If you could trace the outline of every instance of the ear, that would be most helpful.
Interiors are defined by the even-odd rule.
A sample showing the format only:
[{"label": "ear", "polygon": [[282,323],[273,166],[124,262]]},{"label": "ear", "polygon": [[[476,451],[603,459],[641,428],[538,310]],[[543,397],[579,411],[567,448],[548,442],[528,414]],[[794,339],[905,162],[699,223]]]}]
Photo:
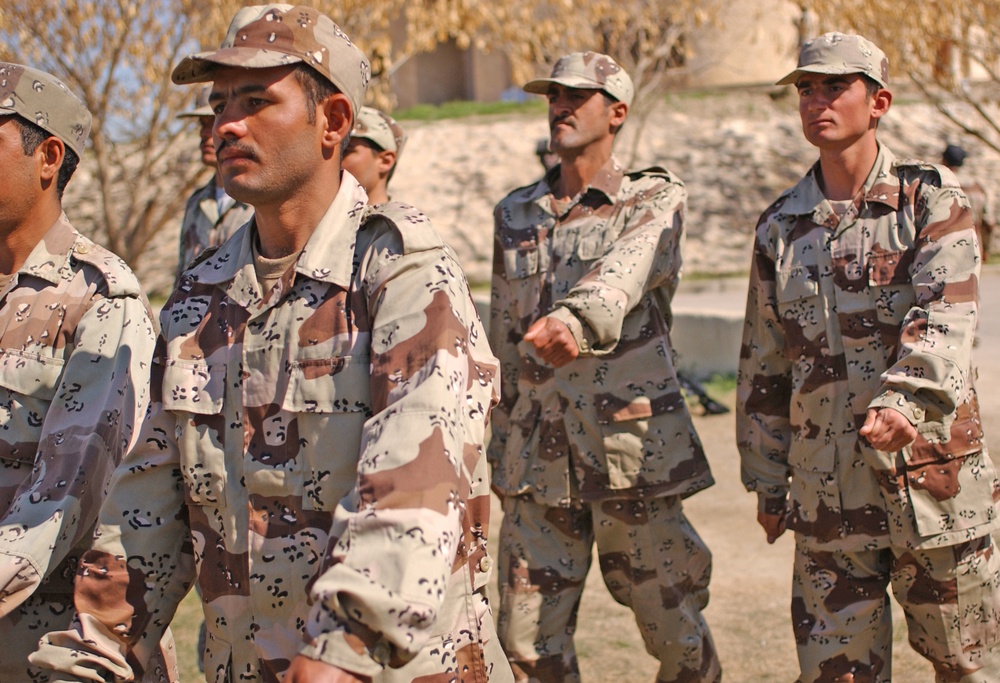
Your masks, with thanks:
[{"label": "ear", "polygon": [[387,175],[394,165],[396,161],[396,152],[389,150],[382,150],[376,157],[376,168],[380,175]]},{"label": "ear", "polygon": [[887,113],[891,105],[892,95],[890,91],[884,88],[880,88],[873,98],[871,117],[875,119],[879,119]]},{"label": "ear", "polygon": [[65,157],[65,145],[62,140],[54,136],[50,136],[43,141],[36,149],[34,155],[39,165],[39,176],[43,183],[52,181],[56,179]]},{"label": "ear", "polygon": [[322,125],[322,139],[323,147],[330,151],[339,150],[342,142],[349,136],[353,126],[353,118],[351,103],[347,96],[341,93],[335,93],[324,100],[318,107],[318,118]]},{"label": "ear", "polygon": [[609,122],[612,128],[616,130],[623,125],[627,116],[629,108],[627,104],[623,102],[617,101],[610,104],[611,113],[611,117]]}]

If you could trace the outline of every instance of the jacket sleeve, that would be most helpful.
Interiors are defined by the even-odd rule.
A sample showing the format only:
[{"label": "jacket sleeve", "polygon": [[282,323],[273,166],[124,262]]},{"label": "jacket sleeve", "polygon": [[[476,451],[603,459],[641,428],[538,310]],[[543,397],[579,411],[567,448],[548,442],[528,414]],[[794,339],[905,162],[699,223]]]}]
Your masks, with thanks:
[{"label": "jacket sleeve", "polygon": [[980,263],[974,227],[967,199],[957,184],[941,186],[924,180],[916,201],[917,241],[915,254],[909,272],[915,296],[915,303],[905,316],[901,325],[899,351],[894,363],[881,375],[881,386],[868,407],[877,408],[891,407],[899,411],[915,425],[926,421],[931,429],[937,426],[943,440],[948,440],[948,427],[970,381],[971,358],[978,313],[978,294]]},{"label": "jacket sleeve", "polygon": [[556,302],[548,315],[567,324],[576,340],[582,355],[599,356],[613,352],[621,337],[624,319],[632,311],[647,292],[663,286],[675,287],[680,275],[684,212],[686,204],[686,190],[681,183],[660,175],[639,182],[656,182],[655,186],[636,192],[622,203],[624,225],[622,231],[586,274],[570,289],[565,298]]},{"label": "jacket sleeve", "polygon": [[194,562],[175,438],[175,418],[162,409],[162,392],[164,339],[160,335],[151,371],[150,407],[134,446],[114,472],[99,519],[93,546],[82,558],[75,582],[74,595],[77,617],[71,630],[48,633],[30,658],[33,665],[62,673],[58,680],[82,680],[105,681],[108,671],[115,676],[114,680],[139,680],[194,578]]},{"label": "jacket sleeve", "polygon": [[789,484],[790,471],[788,457],[791,439],[790,412],[791,384],[791,365],[784,355],[784,333],[777,308],[775,259],[766,249],[760,226],[754,246],[737,380],[736,429],[742,480],[747,490],[758,493],[759,510],[775,514],[783,512]]},{"label": "jacket sleeve", "polygon": [[314,603],[307,629],[310,639],[301,653],[360,675],[374,676],[386,666],[400,666],[413,658],[426,643],[440,615],[451,581],[469,581],[469,568],[462,565],[462,521],[476,477],[481,477],[486,416],[499,395],[496,359],[490,353],[461,268],[447,247],[393,255],[376,242],[362,262],[363,290],[371,323],[371,379],[373,416],[364,424],[355,493],[342,500],[335,512],[325,566],[310,592]]},{"label": "jacket sleeve", "polygon": [[34,416],[42,422],[32,474],[16,493],[7,512],[0,521],[0,619],[35,592],[41,581],[83,540],[92,533],[107,482],[134,438],[134,430],[148,403],[149,362],[154,340],[154,329],[141,298],[129,296],[95,299],[79,320],[72,343],[73,349],[61,372],[55,393],[44,414]]}]

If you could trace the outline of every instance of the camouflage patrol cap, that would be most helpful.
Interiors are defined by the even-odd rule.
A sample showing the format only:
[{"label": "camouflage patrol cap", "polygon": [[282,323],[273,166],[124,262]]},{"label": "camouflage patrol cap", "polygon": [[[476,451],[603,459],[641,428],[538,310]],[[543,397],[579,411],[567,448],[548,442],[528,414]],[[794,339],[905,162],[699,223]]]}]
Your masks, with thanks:
[{"label": "camouflage patrol cap", "polygon": [[866,75],[884,87],[888,86],[888,61],[884,52],[864,37],[836,32],[827,33],[805,43],[801,48],[796,69],[777,82],[777,85],[794,84],[801,74],[806,73],[841,75],[858,73]]},{"label": "camouflage patrol cap", "polygon": [[360,109],[371,75],[370,62],[336,23],[313,8],[283,4],[269,4],[241,8],[236,14],[219,49],[193,54],[182,60],[172,72],[173,83],[182,84],[212,81],[214,69],[219,66],[232,66],[251,69],[305,63],[336,87],[350,99],[354,113]]},{"label": "camouflage patrol cap", "polygon": [[352,133],[352,137],[369,140],[384,150],[396,152],[398,158],[406,141],[406,137],[401,126],[389,115],[375,108],[366,106],[361,108],[357,116]]},{"label": "camouflage patrol cap", "polygon": [[566,54],[556,62],[549,78],[541,78],[530,81],[522,87],[527,93],[546,94],[551,83],[556,83],[572,88],[601,90],[617,100],[630,106],[634,95],[634,86],[631,78],[609,55],[589,51]]},{"label": "camouflage patrol cap", "polygon": [[90,130],[92,117],[82,100],[69,90],[67,86],[50,74],[30,67],[6,62],[0,62],[0,116],[15,114],[36,125],[61,140],[82,159],[84,146]]},{"label": "camouflage patrol cap", "polygon": [[200,90],[195,100],[193,108],[182,112],[177,115],[178,118],[193,117],[214,117],[214,112],[209,103],[209,99],[211,92],[211,86],[203,86]]}]

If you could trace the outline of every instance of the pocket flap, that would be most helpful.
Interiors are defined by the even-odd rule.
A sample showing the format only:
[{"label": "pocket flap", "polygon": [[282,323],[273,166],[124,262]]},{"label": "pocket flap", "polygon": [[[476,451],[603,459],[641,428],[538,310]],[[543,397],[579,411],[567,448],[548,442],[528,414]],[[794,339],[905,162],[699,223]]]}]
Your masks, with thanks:
[{"label": "pocket flap", "polygon": [[370,373],[370,363],[367,357],[338,356],[329,358],[292,361],[289,370],[289,384],[282,406],[286,410],[298,413],[350,413],[361,412],[372,415]]},{"label": "pocket flap", "polygon": [[524,249],[505,249],[503,252],[503,258],[504,266],[508,279],[519,279],[528,277],[537,273],[539,266],[539,255],[537,246]]},{"label": "pocket flap", "polygon": [[630,399],[608,394],[600,394],[595,396],[595,405],[598,415],[598,422],[605,425],[640,419],[645,419],[658,415],[682,410],[684,406],[684,398],[680,392],[664,394],[652,399],[647,396],[638,396]]},{"label": "pocket flap", "polygon": [[776,296],[779,302],[790,302],[817,296],[819,292],[819,285],[817,281],[812,279],[807,268],[803,267],[795,267],[777,272],[777,287]]},{"label": "pocket flap", "polygon": [[16,393],[48,401],[52,399],[58,386],[64,365],[60,359],[44,358],[34,355],[23,354],[12,350],[5,350],[0,355],[0,385]]},{"label": "pocket flap", "polygon": [[872,286],[882,286],[894,284],[902,284],[912,282],[909,273],[909,267],[913,260],[913,251],[892,251],[890,252],[876,252],[869,255],[868,259],[869,281]]},{"label": "pocket flap", "polygon": [[225,391],[226,365],[210,365],[204,362],[168,359],[164,365],[163,380],[162,401],[165,409],[200,414],[217,414],[222,411]]}]

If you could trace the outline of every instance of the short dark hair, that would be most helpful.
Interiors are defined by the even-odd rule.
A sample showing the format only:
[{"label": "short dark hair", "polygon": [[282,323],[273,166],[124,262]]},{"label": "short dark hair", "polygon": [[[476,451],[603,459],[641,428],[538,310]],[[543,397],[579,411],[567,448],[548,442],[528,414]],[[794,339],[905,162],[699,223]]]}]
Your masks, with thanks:
[{"label": "short dark hair", "polygon": [[[55,137],[36,124],[16,114],[13,119],[18,126],[20,133],[22,150],[26,156],[32,155],[43,142],[50,137]],[[57,175],[56,186],[58,198],[62,199],[65,188],[76,169],[80,160],[77,154],[68,146],[64,144],[65,151],[63,160]]]},{"label": "short dark hair", "polygon": [[[311,67],[303,63],[299,63],[293,72],[295,78],[302,88],[306,99],[307,121],[311,124],[316,122],[315,110],[319,103],[331,96],[343,92],[322,76]],[[341,157],[343,157],[350,139],[350,133],[341,144]]]},{"label": "short dark hair", "polygon": [[866,93],[869,98],[874,97],[883,86],[871,77],[865,74],[859,74],[864,82]]},{"label": "short dark hair", "polygon": [[[619,100],[603,90],[598,92],[600,92],[604,99],[606,108],[609,108],[621,100]],[[621,130],[624,126],[626,122],[624,122],[616,128],[613,133],[616,137]]]}]

